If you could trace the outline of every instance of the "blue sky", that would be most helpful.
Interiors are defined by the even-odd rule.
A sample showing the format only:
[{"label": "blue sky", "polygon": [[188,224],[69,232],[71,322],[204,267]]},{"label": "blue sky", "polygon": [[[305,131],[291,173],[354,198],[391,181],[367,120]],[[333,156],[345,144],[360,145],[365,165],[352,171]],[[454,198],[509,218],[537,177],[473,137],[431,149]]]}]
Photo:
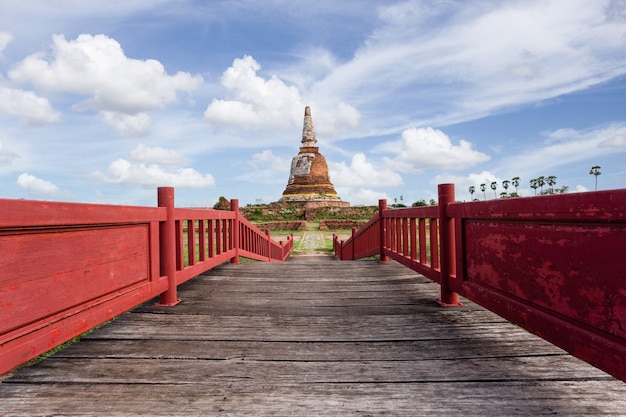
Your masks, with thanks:
[{"label": "blue sky", "polygon": [[343,200],[356,204],[376,204],[379,198],[403,198],[405,203],[436,197],[437,183],[455,182],[458,200],[469,200],[468,186],[521,177],[520,195],[532,195],[528,180],[541,176],[556,175],[558,187],[567,185],[572,193],[594,189],[590,166],[600,165],[599,190],[626,187],[626,0],[504,0],[326,1],[275,0],[271,1],[115,0],[0,0],[0,197],[155,206],[157,186],[175,186],[178,206],[201,207],[213,205],[220,196],[239,199],[241,205],[279,200],[288,179],[290,162],[300,145],[304,107],[310,105],[319,146],[330,167],[331,179]]}]

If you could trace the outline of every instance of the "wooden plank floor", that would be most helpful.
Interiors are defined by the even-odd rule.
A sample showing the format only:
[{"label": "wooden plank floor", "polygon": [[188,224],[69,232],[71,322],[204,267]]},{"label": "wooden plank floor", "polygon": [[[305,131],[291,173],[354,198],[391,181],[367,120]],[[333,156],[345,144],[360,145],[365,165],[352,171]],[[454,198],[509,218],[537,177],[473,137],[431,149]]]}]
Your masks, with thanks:
[{"label": "wooden plank floor", "polygon": [[0,416],[126,416],[301,415],[305,416],[530,415],[626,415],[626,385],[467,301],[464,307],[443,309],[432,301],[438,296],[438,286],[396,263],[380,264],[374,261],[337,261],[327,256],[299,256],[282,263],[259,263],[225,264],[183,285],[178,293],[183,302],[174,308],[159,308],[146,304],[88,335],[84,340],[33,366],[22,369],[0,384]]}]

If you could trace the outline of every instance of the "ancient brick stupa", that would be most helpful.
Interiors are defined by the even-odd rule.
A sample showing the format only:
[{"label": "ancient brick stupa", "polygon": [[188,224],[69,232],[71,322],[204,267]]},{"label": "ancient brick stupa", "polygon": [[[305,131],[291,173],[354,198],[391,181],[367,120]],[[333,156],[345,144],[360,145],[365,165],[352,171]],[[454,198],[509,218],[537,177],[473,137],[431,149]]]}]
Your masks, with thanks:
[{"label": "ancient brick stupa", "polygon": [[319,202],[319,205],[330,206],[346,206],[350,203],[342,202],[329,178],[328,167],[325,158],[320,154],[317,146],[315,146],[317,142],[313,125],[310,108],[308,105],[305,109],[302,139],[302,145],[299,152],[292,160],[289,180],[287,186],[282,195],[281,202]]}]

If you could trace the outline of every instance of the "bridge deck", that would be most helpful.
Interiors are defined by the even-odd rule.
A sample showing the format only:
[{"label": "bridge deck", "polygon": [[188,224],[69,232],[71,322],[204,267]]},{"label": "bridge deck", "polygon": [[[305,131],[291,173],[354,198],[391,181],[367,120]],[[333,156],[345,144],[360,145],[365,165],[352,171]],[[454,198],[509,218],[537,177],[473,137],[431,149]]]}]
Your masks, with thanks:
[{"label": "bridge deck", "polygon": [[183,285],[178,292],[183,303],[167,309],[144,305],[86,336],[82,341],[33,366],[22,369],[0,384],[0,416],[29,415],[151,416],[236,415],[532,415],[624,415],[626,408],[626,385],[467,301],[463,307],[444,309],[432,302],[438,296],[438,286],[396,263],[380,264],[373,261],[340,262],[324,256],[299,256],[282,263],[246,263],[221,266]]}]

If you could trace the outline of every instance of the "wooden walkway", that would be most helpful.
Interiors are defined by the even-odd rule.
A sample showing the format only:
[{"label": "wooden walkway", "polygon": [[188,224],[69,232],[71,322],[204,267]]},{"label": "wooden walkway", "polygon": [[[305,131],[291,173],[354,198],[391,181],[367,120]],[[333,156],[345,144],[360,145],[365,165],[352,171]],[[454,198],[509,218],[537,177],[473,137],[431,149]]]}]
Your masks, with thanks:
[{"label": "wooden walkway", "polygon": [[186,283],[178,290],[182,303],[173,308],[159,308],[146,304],[90,334],[80,342],[35,365],[21,370],[0,384],[0,416],[176,416],[253,415],[307,416],[530,415],[626,415],[626,385],[467,301],[464,307],[444,309],[433,303],[438,294],[438,286],[394,262],[382,265],[374,261],[338,261],[326,256],[299,256],[282,263],[260,263],[224,264]]}]

